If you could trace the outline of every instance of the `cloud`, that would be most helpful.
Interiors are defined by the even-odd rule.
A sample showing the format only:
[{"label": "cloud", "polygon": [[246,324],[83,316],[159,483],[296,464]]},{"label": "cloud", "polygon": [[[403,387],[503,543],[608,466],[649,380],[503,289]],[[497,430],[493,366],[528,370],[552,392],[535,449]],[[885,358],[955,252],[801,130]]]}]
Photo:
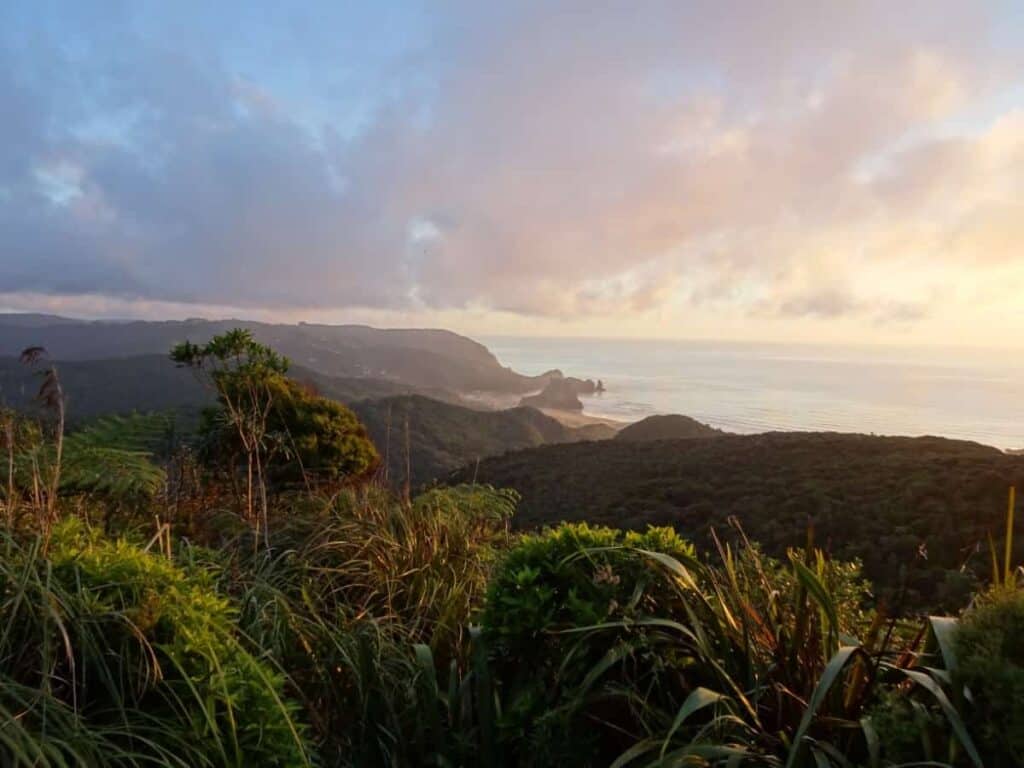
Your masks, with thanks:
[{"label": "cloud", "polygon": [[880,326],[895,325],[915,322],[928,316],[930,311],[925,303],[919,302],[892,300],[881,300],[856,296],[848,290],[836,287],[789,296],[776,305],[763,307],[766,313],[775,313],[787,317],[826,320],[853,316],[865,318]]},{"label": "cloud", "polygon": [[224,306],[285,312],[352,307],[386,311],[479,310],[554,318],[706,308],[824,319],[851,317],[910,323],[927,317],[935,285],[920,285],[922,268],[943,261],[942,279],[987,261],[1005,264],[1019,258],[1024,145],[1020,118],[1001,110],[993,120],[983,107],[1019,84],[1019,47],[994,45],[990,33],[1002,21],[993,9],[966,3],[721,3],[709,2],[631,4],[449,4],[431,14],[422,8],[373,12],[317,8],[261,21],[245,6],[134,12],[128,7],[82,17],[12,15],[0,52],[0,101],[12,119],[0,123],[0,289],[7,296],[107,297],[118,306]]},{"label": "cloud", "polygon": [[862,311],[863,304],[848,293],[841,291],[831,290],[819,293],[807,294],[791,297],[782,302],[778,309],[781,314],[790,316],[827,318],[839,316]]}]

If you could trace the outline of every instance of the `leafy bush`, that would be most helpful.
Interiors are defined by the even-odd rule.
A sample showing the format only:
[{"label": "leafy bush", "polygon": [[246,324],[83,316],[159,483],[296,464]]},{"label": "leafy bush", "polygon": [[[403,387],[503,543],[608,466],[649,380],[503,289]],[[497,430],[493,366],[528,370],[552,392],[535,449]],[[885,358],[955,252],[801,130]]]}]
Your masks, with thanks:
[{"label": "leafy bush", "polygon": [[[913,667],[915,655],[888,645],[903,633],[884,631],[883,619],[864,610],[869,594],[857,565],[829,560],[819,550],[791,551],[783,563],[765,556],[750,543],[736,551],[720,544],[716,561],[701,561],[672,531],[653,529],[647,535],[570,525],[526,538],[506,555],[489,591],[483,619],[503,709],[500,734],[512,764],[585,766],[607,764],[619,755],[614,765],[728,765],[845,766],[870,759],[874,730],[864,718],[874,682],[893,690],[902,684],[933,705],[944,695],[932,674]],[[970,745],[970,738],[946,723],[947,745]]]},{"label": "leafy bush", "polygon": [[875,681],[876,695],[862,722],[866,732],[874,733],[875,761],[884,760],[884,765],[905,764],[946,765],[967,768],[979,768],[993,764],[982,758],[984,742],[977,742],[978,731],[972,722],[972,694],[960,679],[955,646],[959,620],[947,617],[930,617],[926,633],[918,634],[926,639],[923,648],[906,647],[903,659],[912,658],[912,663],[903,665],[883,661],[879,664],[880,674]]},{"label": "leafy bush", "polygon": [[958,706],[964,698],[950,682],[948,660],[952,620],[932,618],[928,645],[919,648],[925,630],[909,628],[862,609],[869,594],[856,565],[828,560],[820,550],[789,551],[787,565],[766,557],[748,543],[738,553],[719,545],[719,560],[695,567],[660,559],[668,576],[687,604],[685,619],[659,621],[664,645],[712,672],[707,682],[689,692],[677,708],[651,712],[647,724],[652,734],[622,754],[614,765],[652,764],[743,765],[795,768],[813,763],[820,768],[906,764],[941,765],[959,754],[976,768],[982,764]]},{"label": "leafy bush", "polygon": [[[503,709],[501,738],[523,764],[549,765],[562,760],[577,766],[608,752],[609,744],[601,744],[580,716],[581,702],[593,680],[595,667],[616,665],[622,672],[619,682],[636,686],[653,704],[658,698],[663,676],[676,677],[672,657],[656,654],[642,628],[624,629],[610,637],[580,634],[578,630],[661,613],[675,613],[676,594],[666,587],[644,550],[692,561],[694,549],[670,529],[652,529],[643,534],[571,524],[524,537],[504,556],[489,588],[482,618],[484,637],[492,653],[494,676],[501,681]],[[600,710],[600,716],[626,729],[635,718],[629,707],[613,706]]]},{"label": "leafy bush", "polygon": [[[360,478],[372,472],[379,460],[377,452],[365,429],[351,410],[341,403],[317,395],[307,387],[282,375],[270,374],[263,383],[266,411],[265,435],[260,442],[265,446],[268,476],[277,484],[307,481],[332,483],[346,479]],[[245,451],[222,395],[220,408],[205,410],[199,427],[206,455],[229,464],[244,455]],[[223,381],[220,385],[232,393],[230,381]]]},{"label": "leafy bush", "polygon": [[[236,635],[236,613],[227,600],[217,594],[205,572],[187,573],[163,557],[145,552],[129,542],[105,540],[76,521],[68,521],[55,528],[47,556],[35,545],[21,545],[9,539],[0,566],[1,617],[4,630],[0,643],[0,702],[10,712],[21,709],[18,726],[24,735],[13,754],[13,764],[50,764],[131,765],[148,762],[170,765],[303,765],[308,763],[292,705],[282,698],[283,677],[247,652]],[[78,745],[94,746],[83,754]]]},{"label": "leafy bush", "polygon": [[1024,589],[1004,587],[978,597],[976,604],[960,619],[955,638],[956,670],[954,678],[971,692],[970,724],[983,748],[987,766],[1019,766],[1024,755]]},{"label": "leafy bush", "polygon": [[[649,709],[644,724],[648,734],[620,756],[622,766],[656,755],[668,766],[700,758],[711,765],[747,764],[795,767],[812,758],[817,766],[831,766],[830,756],[839,750],[829,739],[842,740],[852,756],[859,753],[856,713],[860,708],[869,672],[866,663],[877,635],[878,624],[866,625],[862,608],[868,594],[857,565],[830,561],[819,550],[790,551],[786,563],[767,557],[747,542],[737,552],[719,543],[717,560],[686,564],[667,558],[658,559],[669,588],[678,594],[682,610],[652,618],[652,641],[663,651],[684,660],[690,670],[673,706]],[[866,645],[854,639],[861,629],[867,632]]]},{"label": "leafy bush", "polygon": [[299,480],[305,475],[319,480],[334,481],[367,475],[378,463],[378,454],[365,429],[351,410],[341,403],[318,395],[307,387],[290,379],[276,377],[272,383],[273,404],[268,424],[269,429],[281,446],[283,455],[287,460],[279,464],[278,475],[281,479]]}]

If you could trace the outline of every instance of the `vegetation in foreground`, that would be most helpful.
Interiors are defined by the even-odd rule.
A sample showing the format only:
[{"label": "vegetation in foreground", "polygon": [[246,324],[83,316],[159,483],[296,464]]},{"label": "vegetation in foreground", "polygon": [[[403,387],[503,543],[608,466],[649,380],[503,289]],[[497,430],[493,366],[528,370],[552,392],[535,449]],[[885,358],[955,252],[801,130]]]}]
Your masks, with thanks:
[{"label": "vegetation in foreground", "polygon": [[[365,480],[366,439],[353,419],[282,383],[285,368],[243,335],[222,342],[212,385],[220,403],[200,446],[154,447],[166,434],[152,418],[118,419],[64,439],[60,379],[37,350],[31,357],[44,373],[45,408],[35,421],[4,412],[0,428],[7,459],[0,581],[0,764],[23,766],[104,765],[603,766],[1012,766],[1021,765],[1024,597],[1013,562],[1011,500],[1005,535],[990,543],[991,586],[976,595],[959,618],[900,619],[877,607],[856,563],[836,560],[810,542],[773,559],[737,530],[698,549],[667,527],[628,532],[576,522],[525,535],[510,532],[518,497],[480,484],[435,490],[412,499],[396,497]],[[178,359],[194,363],[196,350],[179,350]],[[317,440],[300,442],[303,424]]]}]

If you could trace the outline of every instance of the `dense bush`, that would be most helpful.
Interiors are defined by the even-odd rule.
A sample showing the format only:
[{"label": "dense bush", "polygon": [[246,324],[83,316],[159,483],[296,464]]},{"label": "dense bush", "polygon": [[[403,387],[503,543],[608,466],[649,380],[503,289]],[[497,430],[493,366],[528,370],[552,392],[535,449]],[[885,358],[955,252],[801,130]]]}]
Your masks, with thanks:
[{"label": "dense bush", "polygon": [[[7,744],[10,763],[30,765],[58,764],[121,765],[150,762],[186,766],[255,763],[263,765],[303,765],[308,762],[293,706],[283,696],[283,677],[249,653],[238,636],[235,611],[204,572],[187,573],[162,556],[149,553],[126,541],[105,539],[72,520],[57,527],[45,555],[36,544],[20,544],[8,538],[0,565],[0,621],[4,628],[0,643],[0,702],[9,713],[20,709],[19,730],[34,737]],[[93,746],[82,754],[79,745]]]},{"label": "dense bush", "polygon": [[[843,766],[922,761],[977,767],[975,741],[985,753],[985,765],[1014,765],[1019,623],[1020,595],[980,600],[957,636],[958,671],[936,647],[949,645],[953,620],[933,620],[935,642],[919,650],[915,628],[886,627],[870,610],[858,569],[809,549],[777,562],[750,545],[700,556],[668,528],[639,533],[570,524],[509,542],[507,528],[515,496],[478,486],[434,491],[409,503],[372,489],[349,490],[330,500],[306,495],[280,499],[268,548],[252,546],[256,533],[245,526],[215,549],[179,542],[172,561],[69,521],[56,528],[47,553],[9,539],[0,566],[4,629],[0,637],[0,756],[22,765],[135,765],[148,760],[170,765],[303,764],[308,749],[325,766],[542,766],[660,765]],[[881,761],[871,763],[873,733]],[[475,616],[482,632],[467,637]]]},{"label": "dense bush", "polygon": [[287,459],[278,470],[285,479],[300,479],[304,473],[318,480],[334,481],[361,477],[374,469],[378,461],[378,454],[365,429],[350,409],[338,402],[318,395],[308,387],[291,380],[281,378],[273,383],[274,400],[268,429],[282,442],[284,455]]},{"label": "dense bush", "polygon": [[[670,529],[651,529],[643,534],[574,524],[522,537],[503,559],[491,583],[482,617],[485,641],[492,653],[493,673],[502,684],[502,738],[523,764],[548,765],[567,759],[577,766],[614,747],[601,740],[581,715],[580,699],[588,695],[591,673],[603,658],[614,659],[622,671],[620,683],[637,686],[655,703],[665,676],[676,677],[671,656],[660,656],[647,641],[647,632],[634,628],[598,637],[577,632],[581,629],[662,613],[677,614],[675,593],[665,587],[654,563],[642,552],[651,551],[690,561],[695,551]],[[635,717],[617,702],[599,715],[626,729]]]},{"label": "dense bush", "polygon": [[[884,716],[905,706],[937,716],[947,749],[974,749],[969,734],[951,727],[940,702],[945,673],[915,668],[915,636],[865,609],[871,596],[856,564],[831,561],[820,550],[790,551],[786,561],[773,560],[748,543],[736,550],[720,544],[715,558],[701,559],[669,529],[653,529],[641,535],[571,524],[523,538],[504,558],[493,579],[482,618],[501,709],[498,732],[510,765],[704,765],[799,766],[808,764],[845,766],[870,759],[878,730],[893,733]],[[878,692],[900,691],[899,701],[887,710],[876,706],[877,728],[866,715]],[[920,744],[926,723],[899,723],[904,735]],[[919,656],[924,664],[935,664],[929,652]]]},{"label": "dense bush", "polygon": [[[691,675],[691,687],[681,690],[675,707],[647,707],[647,692],[631,688],[619,695],[643,700],[647,734],[618,756],[615,766],[736,765],[795,768],[807,765],[836,768],[858,765],[895,765],[892,760],[881,763],[879,730],[869,713],[872,702],[891,693],[911,709],[944,714],[944,745],[948,753],[977,757],[973,742],[952,704],[947,672],[935,664],[935,651],[918,649],[921,632],[906,639],[894,622],[884,631],[884,616],[861,611],[867,592],[856,566],[828,560],[820,550],[790,551],[787,564],[763,556],[756,547],[745,545],[738,553],[720,545],[717,558],[704,564],[687,564],[659,557],[669,587],[678,593],[685,609],[681,614],[649,618],[639,624],[655,628],[650,641],[663,655],[674,654],[676,668]],[[903,736],[925,737],[926,723],[900,724]],[[945,639],[950,624],[936,620]],[[692,686],[694,670],[701,671],[699,686]]]},{"label": "dense bush", "polygon": [[1024,590],[1001,588],[979,597],[976,604],[962,617],[956,634],[955,651],[957,665],[953,677],[971,693],[970,722],[984,748],[986,765],[995,768],[1024,765]]}]

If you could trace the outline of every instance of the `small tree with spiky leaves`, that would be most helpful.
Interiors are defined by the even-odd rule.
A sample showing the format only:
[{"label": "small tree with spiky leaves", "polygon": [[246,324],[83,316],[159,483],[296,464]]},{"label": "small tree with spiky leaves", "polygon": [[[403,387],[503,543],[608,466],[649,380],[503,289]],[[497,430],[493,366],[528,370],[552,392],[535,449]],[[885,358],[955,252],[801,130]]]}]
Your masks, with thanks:
[{"label": "small tree with spiky leaves", "polygon": [[[246,458],[246,472],[245,515],[248,522],[255,527],[258,540],[261,528],[266,541],[268,519],[265,460],[268,421],[274,402],[274,381],[288,371],[289,361],[270,348],[255,341],[249,330],[234,329],[211,339],[203,346],[184,341],[171,350],[171,359],[179,365],[192,368],[216,392],[225,417],[235,432]],[[256,491],[259,495],[259,510],[253,501]]]}]

